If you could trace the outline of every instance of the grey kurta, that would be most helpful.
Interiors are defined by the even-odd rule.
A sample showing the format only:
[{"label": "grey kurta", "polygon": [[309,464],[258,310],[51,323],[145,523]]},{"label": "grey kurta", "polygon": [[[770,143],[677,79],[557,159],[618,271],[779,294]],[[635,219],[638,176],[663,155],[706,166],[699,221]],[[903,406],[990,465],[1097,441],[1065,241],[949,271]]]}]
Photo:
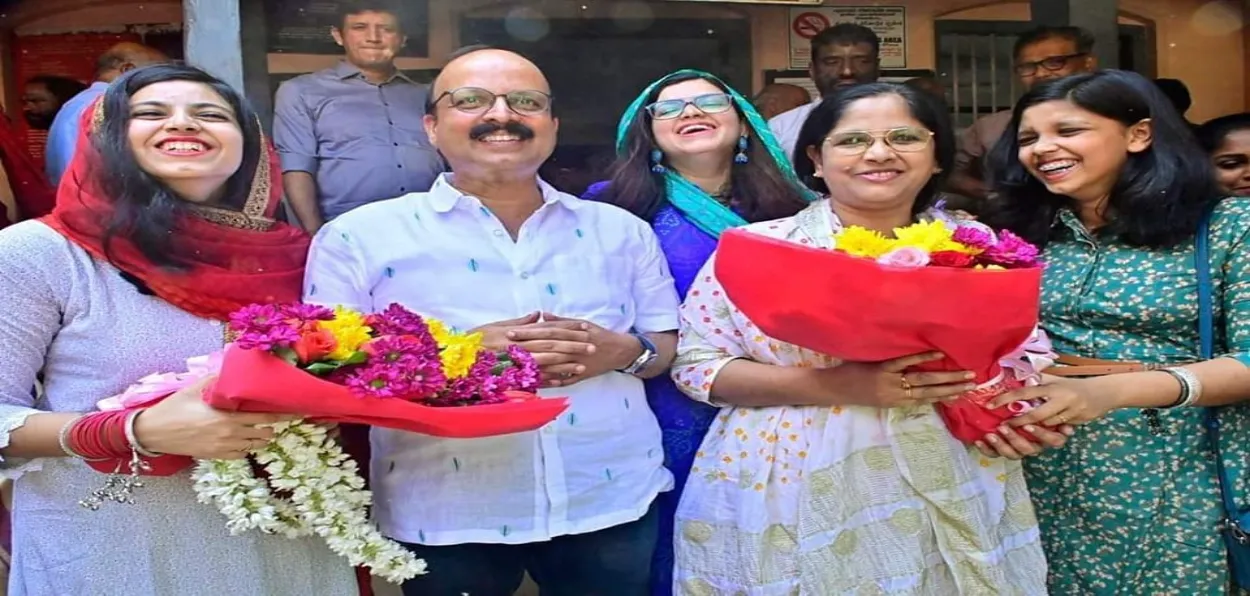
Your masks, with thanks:
[{"label": "grey kurta", "polygon": [[[231,537],[225,529],[225,519],[213,506],[197,503],[188,474],[146,479],[146,487],[137,490],[136,505],[107,504],[94,513],[77,504],[106,478],[75,459],[52,458],[24,462],[11,459],[0,463],[0,474],[16,477],[13,518],[13,558],[9,593],[14,596],[213,596],[352,595],[357,593],[352,569],[317,538],[294,541],[253,532]],[[110,265],[94,258],[40,222],[22,222],[0,232],[0,392],[0,447],[9,444],[9,433],[38,411],[92,411],[98,400],[119,393],[136,380],[150,373],[184,371],[186,359],[222,348],[223,324],[190,315],[155,297],[142,295]],[[35,401],[31,389],[41,368],[44,372],[45,394]]]}]

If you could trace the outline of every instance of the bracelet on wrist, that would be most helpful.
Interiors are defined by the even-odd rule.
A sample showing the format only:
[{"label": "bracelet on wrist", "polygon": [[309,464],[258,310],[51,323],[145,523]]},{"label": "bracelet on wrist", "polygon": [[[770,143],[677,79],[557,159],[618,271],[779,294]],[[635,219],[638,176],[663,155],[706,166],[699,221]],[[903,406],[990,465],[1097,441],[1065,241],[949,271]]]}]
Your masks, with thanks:
[{"label": "bracelet on wrist", "polygon": [[63,425],[58,433],[58,444],[62,451],[66,456],[87,461],[102,461],[109,458],[89,458],[76,451],[70,444],[70,433],[73,432],[75,425],[84,419],[85,415],[80,415],[68,421]]},{"label": "bracelet on wrist", "polygon": [[131,449],[135,452],[144,457],[153,458],[158,457],[163,454],[150,451],[144,448],[139,441],[135,433],[135,422],[138,416],[143,413],[143,409],[138,409],[129,413],[125,420],[123,428],[124,434]]},{"label": "bracelet on wrist", "polygon": [[1200,398],[1202,391],[1202,384],[1196,374],[1189,370],[1181,367],[1171,367],[1159,370],[1170,375],[1177,381],[1181,388],[1177,400],[1171,404],[1159,409],[1169,409],[1192,406]]}]

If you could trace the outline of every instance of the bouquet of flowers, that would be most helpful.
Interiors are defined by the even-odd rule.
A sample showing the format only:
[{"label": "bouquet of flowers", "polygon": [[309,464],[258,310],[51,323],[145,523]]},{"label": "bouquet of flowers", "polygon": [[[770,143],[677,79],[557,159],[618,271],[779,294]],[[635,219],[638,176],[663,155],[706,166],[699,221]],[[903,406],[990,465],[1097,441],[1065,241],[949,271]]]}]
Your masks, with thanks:
[{"label": "bouquet of flowers", "polygon": [[[367,518],[371,497],[353,462],[320,422],[356,422],[447,437],[491,436],[536,429],[557,417],[567,406],[565,399],[541,399],[533,393],[539,385],[539,370],[531,355],[514,345],[499,353],[481,348],[481,335],[456,333],[437,320],[422,317],[395,304],[375,315],[302,304],[249,305],[232,316],[228,330],[237,339],[221,353],[190,359],[185,373],[151,375],[119,395],[99,402],[101,410],[124,410],[147,406],[211,374],[220,374],[204,394],[205,401],[218,409],[295,414],[305,419],[275,424],[275,438],[250,454],[265,477],[258,477],[250,459],[193,461],[187,457],[163,455],[143,460],[144,473],[169,475],[193,466],[194,489],[202,502],[215,504],[227,518],[227,526],[234,535],[251,529],[294,537],[321,535],[334,552],[396,584],[424,572],[424,564],[402,547],[381,535]],[[116,474],[129,460],[88,461],[94,469]]]},{"label": "bouquet of flowers", "polygon": [[730,300],[765,333],[774,338],[848,361],[878,362],[930,351],[942,352],[947,358],[920,366],[916,370],[973,371],[977,388],[956,400],[936,406],[954,436],[969,444],[994,431],[1005,420],[1037,405],[1022,402],[992,411],[985,407],[996,395],[1038,380],[1039,372],[1054,361],[1049,343],[1037,325],[1041,270],[1037,248],[1008,231],[997,232],[979,222],[941,219],[896,229],[894,239],[861,227],[846,227],[834,235],[835,250],[821,250],[735,230],[723,234],[716,259],[716,274]]}]

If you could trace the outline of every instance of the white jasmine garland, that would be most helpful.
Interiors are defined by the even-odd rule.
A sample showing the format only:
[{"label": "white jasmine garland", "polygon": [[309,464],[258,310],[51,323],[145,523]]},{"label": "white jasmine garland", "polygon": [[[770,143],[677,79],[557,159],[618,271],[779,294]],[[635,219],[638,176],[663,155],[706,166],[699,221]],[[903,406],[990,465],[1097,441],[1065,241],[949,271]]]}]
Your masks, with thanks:
[{"label": "white jasmine garland", "polygon": [[[252,529],[268,534],[280,534],[292,539],[315,534],[323,538],[332,551],[348,560],[351,565],[370,567],[371,573],[396,584],[427,572],[425,563],[397,543],[383,536],[367,517],[366,510],[371,502],[371,493],[363,488],[364,482],[357,472],[356,465],[322,426],[301,421],[274,423],[275,436],[269,443],[253,452],[254,459],[269,473],[268,483],[254,476],[249,460],[199,460],[193,472],[194,488],[200,502],[215,504],[227,519],[227,527],[233,536]],[[288,498],[277,498],[270,488],[290,493]]]}]

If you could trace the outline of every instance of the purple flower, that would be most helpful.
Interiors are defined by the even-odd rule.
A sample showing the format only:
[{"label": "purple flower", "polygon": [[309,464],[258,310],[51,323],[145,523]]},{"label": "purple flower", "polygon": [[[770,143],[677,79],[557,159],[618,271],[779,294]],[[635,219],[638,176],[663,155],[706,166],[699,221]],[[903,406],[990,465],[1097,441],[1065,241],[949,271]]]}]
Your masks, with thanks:
[{"label": "purple flower", "polygon": [[954,241],[973,248],[977,248],[985,250],[995,245],[998,240],[992,228],[978,222],[970,221],[961,221],[957,227],[952,238]]},{"label": "purple flower", "polygon": [[437,347],[422,343],[419,338],[411,335],[384,335],[366,342],[361,348],[369,357],[369,363],[381,363],[392,364],[404,358],[409,356],[428,360],[432,356],[437,360]]},{"label": "purple flower", "polygon": [[333,320],[335,316],[333,310],[325,307],[311,304],[297,303],[282,305],[279,309],[280,315],[288,319],[294,319],[302,323],[313,321],[328,320]]},{"label": "purple flower", "polygon": [[431,344],[424,344],[416,337],[409,335],[392,335],[377,338],[365,344],[362,349],[368,356],[368,362],[358,368],[371,371],[365,377],[385,379],[387,397],[397,397],[417,402],[435,395],[444,388],[447,382],[436,347]]},{"label": "purple flower", "polygon": [[406,356],[397,363],[401,368],[401,372],[406,386],[405,398],[412,401],[419,401],[436,395],[446,387],[447,379],[437,355],[431,358],[412,356]]},{"label": "purple flower", "polygon": [[464,377],[452,381],[445,391],[437,397],[427,400],[428,405],[445,406],[460,406],[504,402],[503,392],[505,388],[501,386],[500,378],[493,374],[493,370],[499,363],[495,353],[483,350],[478,352],[477,359]]},{"label": "purple flower", "polygon": [[270,304],[252,304],[231,314],[228,328],[238,336],[235,342],[240,348],[269,351],[279,348],[290,348],[300,337],[299,331],[283,313],[282,307]]},{"label": "purple flower", "polygon": [[362,366],[356,368],[346,376],[345,385],[358,395],[370,397],[391,398],[405,395],[406,385],[401,374],[395,367],[382,363]]},{"label": "purple flower", "polygon": [[507,347],[507,358],[511,365],[500,374],[500,383],[504,386],[504,390],[512,390],[532,392],[538,388],[540,380],[540,373],[538,365],[529,352],[514,344]]},{"label": "purple flower", "polygon": [[382,312],[369,315],[366,322],[374,331],[378,335],[409,335],[417,337],[424,343],[432,343],[433,339],[427,325],[421,316],[408,310],[397,303],[392,303]]},{"label": "purple flower", "polygon": [[978,257],[978,261],[988,264],[999,265],[1006,268],[1031,268],[1039,266],[1039,252],[1036,246],[1031,244],[1009,231],[1004,230],[999,233],[998,243],[988,249]]}]

